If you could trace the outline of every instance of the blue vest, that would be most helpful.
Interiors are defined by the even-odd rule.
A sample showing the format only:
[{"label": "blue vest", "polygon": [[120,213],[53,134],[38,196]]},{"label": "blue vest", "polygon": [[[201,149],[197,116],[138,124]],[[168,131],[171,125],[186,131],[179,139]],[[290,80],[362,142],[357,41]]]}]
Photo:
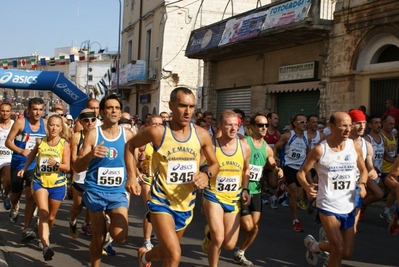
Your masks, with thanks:
[{"label": "blue vest", "polygon": [[97,139],[94,146],[96,146],[102,142],[104,142],[103,146],[108,147],[108,152],[105,158],[95,158],[90,161],[86,175],[85,182],[85,187],[87,191],[94,190],[105,192],[125,192],[126,174],[126,168],[124,158],[124,152],[126,140],[125,133],[125,129],[120,125],[120,134],[115,139],[111,140],[104,137],[101,127],[96,127],[97,135]]},{"label": "blue vest", "polygon": [[[14,144],[18,147],[24,149],[26,148],[33,149],[36,143],[36,139],[45,137],[46,133],[44,124],[44,120],[40,117],[40,126],[39,130],[35,132],[31,130],[29,121],[27,117],[24,117],[25,125],[23,130],[20,134],[16,136],[14,140]],[[27,157],[19,153],[13,153],[11,161],[11,170],[21,170],[24,166],[26,162]],[[36,162],[36,157],[29,166],[26,170],[31,170],[35,168]],[[30,147],[25,147],[28,145]]]}]

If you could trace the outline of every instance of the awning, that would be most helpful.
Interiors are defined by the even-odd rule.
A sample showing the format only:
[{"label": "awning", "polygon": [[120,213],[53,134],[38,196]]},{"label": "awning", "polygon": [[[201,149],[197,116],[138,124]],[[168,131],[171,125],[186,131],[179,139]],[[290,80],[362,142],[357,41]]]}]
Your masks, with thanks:
[{"label": "awning", "polygon": [[320,84],[321,81],[314,81],[310,82],[293,83],[287,84],[272,84],[266,85],[266,92],[269,93],[276,93],[291,92],[310,91],[314,91],[319,90]]}]

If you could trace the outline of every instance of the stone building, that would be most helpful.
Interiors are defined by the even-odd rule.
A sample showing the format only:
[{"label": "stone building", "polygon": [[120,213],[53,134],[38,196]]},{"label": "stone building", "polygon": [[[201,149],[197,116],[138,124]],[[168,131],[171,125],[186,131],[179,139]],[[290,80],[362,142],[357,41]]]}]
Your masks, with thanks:
[{"label": "stone building", "polygon": [[399,1],[391,0],[374,1],[368,0],[335,1],[331,0],[296,0],[286,1],[280,0],[239,15],[193,31],[192,38],[203,35],[208,31],[220,30],[222,37],[228,33],[230,25],[236,20],[251,25],[259,17],[264,15],[263,25],[250,32],[247,27],[239,26],[248,34],[225,44],[215,37],[207,44],[189,42],[186,51],[186,57],[204,60],[204,85],[203,89],[204,107],[218,114],[225,108],[240,108],[247,113],[276,111],[280,116],[280,131],[294,113],[315,114],[327,119],[333,111],[348,110],[364,104],[373,113],[381,113],[377,108],[384,108],[385,97],[399,100],[398,91],[398,43]]},{"label": "stone building", "polygon": [[188,60],[184,55],[185,48],[191,32],[193,29],[202,27],[231,16],[251,9],[256,8],[256,1],[235,0],[234,4],[224,0],[202,1],[190,0],[186,1],[144,0],[124,0],[123,17],[119,88],[126,111],[144,117],[147,113],[158,114],[163,111],[169,112],[168,102],[171,90],[178,86],[185,86],[197,93],[197,88],[202,86],[203,68],[202,60]]}]

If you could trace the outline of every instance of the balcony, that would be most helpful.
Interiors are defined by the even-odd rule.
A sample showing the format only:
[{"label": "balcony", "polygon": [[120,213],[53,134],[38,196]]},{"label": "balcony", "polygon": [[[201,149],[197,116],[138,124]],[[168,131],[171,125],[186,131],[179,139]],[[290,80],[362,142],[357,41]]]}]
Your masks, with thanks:
[{"label": "balcony", "polygon": [[[132,60],[131,63],[127,64],[124,68],[120,70],[120,83],[119,87],[122,89],[127,89],[140,88],[140,90],[149,90],[151,83],[157,79],[157,71],[152,61],[148,62],[144,60]],[[116,80],[115,83],[116,85]]]},{"label": "balcony", "polygon": [[186,50],[186,54],[187,58],[210,60],[216,61],[239,57],[288,48],[309,43],[320,41],[328,36],[333,26],[333,14],[335,7],[335,3],[331,0],[292,0],[288,1],[279,1],[244,13],[205,27],[192,31]]}]

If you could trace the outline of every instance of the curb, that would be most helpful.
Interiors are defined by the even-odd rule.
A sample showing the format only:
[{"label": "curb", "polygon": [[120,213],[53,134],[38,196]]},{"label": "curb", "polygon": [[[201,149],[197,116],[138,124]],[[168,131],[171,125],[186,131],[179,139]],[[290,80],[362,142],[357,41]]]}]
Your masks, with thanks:
[{"label": "curb", "polygon": [[0,251],[0,267],[8,267],[8,264],[4,256],[3,250],[1,248]]}]

